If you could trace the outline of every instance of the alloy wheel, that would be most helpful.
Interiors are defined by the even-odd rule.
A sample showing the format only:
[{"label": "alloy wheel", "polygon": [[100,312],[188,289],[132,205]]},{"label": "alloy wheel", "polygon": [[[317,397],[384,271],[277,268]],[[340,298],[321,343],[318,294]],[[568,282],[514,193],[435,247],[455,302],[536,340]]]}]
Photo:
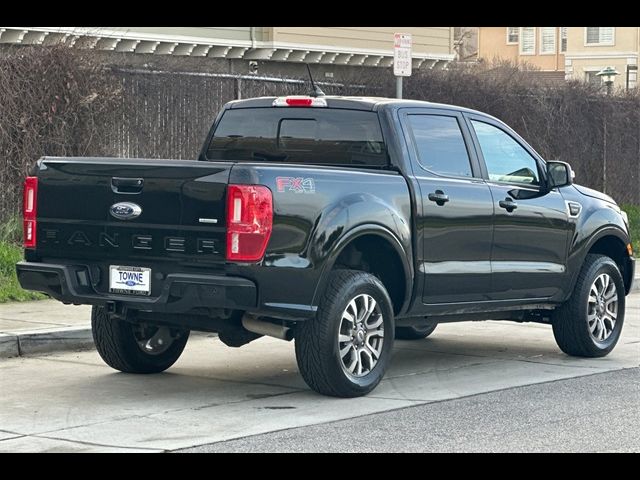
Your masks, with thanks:
[{"label": "alloy wheel", "polygon": [[590,333],[592,338],[597,342],[601,343],[605,341],[610,337],[614,330],[618,314],[618,294],[615,283],[608,274],[603,273],[596,278],[591,287],[589,293],[587,309],[587,319]]},{"label": "alloy wheel", "polygon": [[342,367],[346,374],[352,377],[359,378],[366,376],[375,368],[381,356],[384,340],[384,319],[380,307],[372,296],[362,293],[351,300],[343,312],[338,335],[339,353]]}]

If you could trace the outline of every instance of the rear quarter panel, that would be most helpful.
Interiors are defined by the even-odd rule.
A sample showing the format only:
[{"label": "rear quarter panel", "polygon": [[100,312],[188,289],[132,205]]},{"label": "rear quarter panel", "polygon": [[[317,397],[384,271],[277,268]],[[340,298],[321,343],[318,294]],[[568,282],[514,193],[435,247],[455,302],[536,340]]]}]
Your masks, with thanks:
[{"label": "rear quarter panel", "polygon": [[351,238],[370,231],[393,237],[410,266],[412,257],[411,238],[411,209],[409,192],[405,179],[397,172],[372,170],[368,171],[348,168],[253,164],[234,165],[230,179],[231,184],[259,184],[267,186],[273,192],[274,214],[273,230],[264,260],[260,265],[230,264],[228,272],[255,280],[259,287],[261,311],[291,318],[308,318],[315,313],[314,295],[324,273]]}]

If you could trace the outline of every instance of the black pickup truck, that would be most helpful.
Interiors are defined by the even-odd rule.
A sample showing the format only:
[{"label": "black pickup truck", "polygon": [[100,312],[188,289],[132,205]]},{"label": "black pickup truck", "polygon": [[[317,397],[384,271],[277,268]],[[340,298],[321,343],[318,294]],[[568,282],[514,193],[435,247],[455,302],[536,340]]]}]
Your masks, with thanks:
[{"label": "black pickup truck", "polygon": [[294,341],[299,370],[310,387],[326,395],[352,397],[367,394],[380,382],[389,363],[394,339],[425,339],[440,322],[492,319],[551,324],[558,346],[569,355],[596,357],[607,355],[619,339],[635,266],[626,216],[609,196],[573,183],[573,173],[567,163],[544,161],[521,137],[495,117],[459,107],[414,101],[373,98],[290,96],[229,102],[216,118],[197,161],[96,158],[41,158],[24,184],[25,261],[16,266],[22,287],[43,292],[67,304],[93,304],[92,325],[97,350],[108,365],[123,372],[152,373],[168,369],[183,352],[190,330],[216,332],[225,344],[238,347],[264,335]]}]

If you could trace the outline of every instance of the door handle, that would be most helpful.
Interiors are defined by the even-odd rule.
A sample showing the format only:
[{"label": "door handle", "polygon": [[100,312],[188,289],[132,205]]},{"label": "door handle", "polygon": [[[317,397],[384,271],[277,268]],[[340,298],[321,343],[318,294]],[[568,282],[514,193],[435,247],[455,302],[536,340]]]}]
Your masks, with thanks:
[{"label": "door handle", "polygon": [[510,213],[517,209],[518,207],[517,203],[510,198],[506,198],[506,199],[499,202],[499,206],[502,208],[506,209]]},{"label": "door handle", "polygon": [[449,201],[449,196],[445,194],[442,190],[436,190],[435,193],[429,193],[428,196],[429,201],[435,202],[437,205],[442,206]]},{"label": "door handle", "polygon": [[144,185],[144,178],[131,178],[113,177],[111,181],[111,188],[114,193],[123,194],[137,194],[141,193]]}]

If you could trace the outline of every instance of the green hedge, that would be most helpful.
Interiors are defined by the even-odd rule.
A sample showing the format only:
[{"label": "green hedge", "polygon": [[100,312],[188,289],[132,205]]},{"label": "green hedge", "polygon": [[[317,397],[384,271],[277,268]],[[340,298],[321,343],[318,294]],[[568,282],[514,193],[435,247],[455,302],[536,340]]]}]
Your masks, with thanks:
[{"label": "green hedge", "polygon": [[633,243],[634,255],[638,258],[640,255],[640,206],[630,205],[622,205],[622,209],[626,212],[629,218],[630,227],[631,231],[631,236]]},{"label": "green hedge", "polygon": [[46,298],[44,295],[38,293],[26,291],[21,288],[17,280],[15,272],[15,264],[23,259],[23,251],[20,245],[21,235],[21,221],[17,218],[13,218],[0,226],[0,303],[11,301],[23,301],[36,300]]}]

